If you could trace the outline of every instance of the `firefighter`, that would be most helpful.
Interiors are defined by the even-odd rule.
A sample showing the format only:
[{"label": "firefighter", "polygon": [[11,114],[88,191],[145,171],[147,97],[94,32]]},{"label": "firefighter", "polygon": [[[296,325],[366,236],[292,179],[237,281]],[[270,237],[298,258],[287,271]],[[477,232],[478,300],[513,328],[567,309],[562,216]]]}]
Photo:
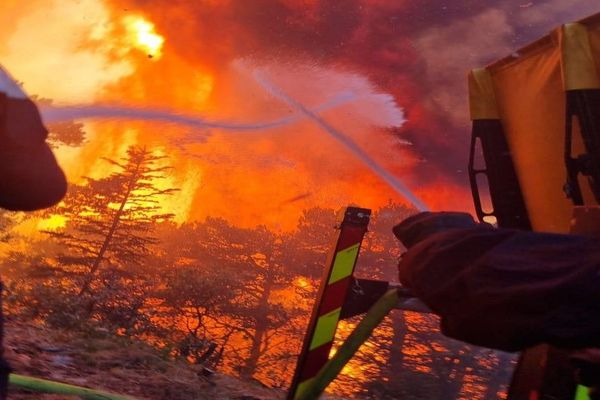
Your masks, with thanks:
[{"label": "firefighter", "polygon": [[[0,65],[0,208],[18,211],[30,211],[48,207],[60,201],[66,192],[67,185],[65,177],[46,141],[48,131],[44,126],[36,105],[27,96],[4,69]],[[3,287],[0,282],[0,400],[5,399],[7,395],[8,377],[11,370],[3,356],[3,324],[1,296]]]},{"label": "firefighter", "polygon": [[42,122],[41,117],[36,106],[19,87],[5,70],[0,65],[0,207],[11,210],[28,211],[49,207],[62,199],[67,187],[65,177],[46,141],[48,132]]},{"label": "firefighter", "polygon": [[495,228],[488,224],[476,223],[469,214],[454,212],[427,212],[412,216],[394,227],[394,233],[407,249],[399,263],[400,281],[441,317],[441,331],[447,336],[476,345],[507,351],[519,351],[541,343],[574,350],[574,360],[581,369],[580,378],[589,386],[599,386],[600,336],[600,238],[544,233]]}]

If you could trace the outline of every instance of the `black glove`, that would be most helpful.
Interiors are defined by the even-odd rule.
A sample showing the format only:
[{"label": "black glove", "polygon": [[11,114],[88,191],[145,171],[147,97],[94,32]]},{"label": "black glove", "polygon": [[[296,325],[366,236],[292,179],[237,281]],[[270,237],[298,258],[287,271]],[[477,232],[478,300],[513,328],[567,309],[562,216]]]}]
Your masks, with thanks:
[{"label": "black glove", "polygon": [[393,228],[393,233],[403,244],[408,249],[432,235],[441,232],[451,229],[468,229],[477,225],[470,214],[458,212],[422,212],[406,219]]},{"label": "black glove", "polygon": [[571,362],[576,370],[576,376],[580,384],[590,387],[590,394],[592,399],[596,399],[600,398],[600,349],[594,348],[590,348],[581,350],[571,353]]}]

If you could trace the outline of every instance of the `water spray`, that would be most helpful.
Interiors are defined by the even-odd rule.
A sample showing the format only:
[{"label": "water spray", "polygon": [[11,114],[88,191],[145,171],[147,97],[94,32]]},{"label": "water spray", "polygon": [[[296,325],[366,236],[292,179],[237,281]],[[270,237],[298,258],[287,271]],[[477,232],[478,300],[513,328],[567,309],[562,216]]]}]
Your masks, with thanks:
[{"label": "water spray", "polygon": [[[157,121],[204,129],[219,129],[229,131],[259,131],[281,127],[291,124],[306,117],[300,113],[271,121],[252,123],[232,123],[221,121],[211,121],[197,115],[186,115],[166,110],[128,107],[93,105],[87,106],[42,106],[40,110],[45,123],[52,123],[63,122],[80,119],[109,119],[114,118],[147,121]],[[346,92],[340,94],[329,101],[315,108],[312,112],[322,112],[352,101],[356,98],[355,93]]]},{"label": "water spray", "polygon": [[333,138],[344,146],[397,192],[412,204],[418,211],[428,211],[429,209],[407,186],[378,163],[367,154],[349,137],[332,126],[317,114],[292,98],[268,80],[262,72],[255,70],[253,73],[254,77],[261,86],[274,97],[283,101],[300,114],[305,116],[319,126]]},{"label": "water spray", "polygon": [[310,109],[292,98],[267,80],[261,72],[254,70],[254,77],[263,88],[274,97],[280,99],[294,110],[296,114],[271,121],[248,123],[234,123],[222,121],[212,121],[197,115],[186,115],[167,110],[101,105],[71,106],[46,106],[40,107],[41,114],[45,123],[55,123],[83,119],[110,119],[114,118],[147,121],[156,121],[192,127],[202,129],[218,129],[228,131],[258,131],[277,128],[292,124],[304,118],[311,120],[352,153],[399,194],[409,201],[418,211],[427,211],[428,207],[401,181],[380,165],[360,148],[353,140],[320,117],[318,113],[338,107],[344,104],[355,100],[358,96],[351,92],[342,93],[320,106]]}]

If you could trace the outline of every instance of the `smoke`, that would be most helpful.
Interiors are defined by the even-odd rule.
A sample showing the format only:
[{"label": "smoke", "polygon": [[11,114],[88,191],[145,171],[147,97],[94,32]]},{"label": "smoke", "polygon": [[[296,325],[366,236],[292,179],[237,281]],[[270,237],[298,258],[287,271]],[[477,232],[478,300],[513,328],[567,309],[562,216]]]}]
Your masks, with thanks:
[{"label": "smoke", "polygon": [[197,38],[193,40],[172,40],[168,45],[172,51],[191,61],[200,59],[214,71],[236,59],[249,58],[266,61],[308,59],[324,68],[337,69],[341,66],[367,77],[382,90],[390,93],[405,110],[408,123],[395,134],[413,143],[413,158],[423,161],[419,168],[411,171],[417,181],[457,180],[466,183],[464,172],[467,158],[469,120],[465,90],[467,71],[504,55],[546,33],[559,23],[595,12],[597,7],[588,0],[578,0],[566,3],[559,0],[535,1],[531,7],[521,7],[524,2],[519,0],[465,0],[450,2],[443,0],[427,0],[416,2],[388,0],[352,0],[341,2],[326,0],[299,2],[291,0],[260,0],[205,2],[168,1],[160,0],[149,3],[138,0],[130,0],[125,3],[134,8],[144,8],[168,38]]},{"label": "smoke", "polygon": [[[428,81],[429,96],[424,100],[429,107],[441,114],[446,115],[453,125],[467,127],[468,121],[468,109],[467,104],[463,99],[467,98],[467,86],[464,79],[456,79],[466,75],[466,71],[478,66],[484,66],[495,58],[508,54],[512,51],[509,40],[514,34],[514,29],[511,25],[507,14],[499,9],[487,9],[481,13],[470,17],[458,20],[449,25],[433,27],[424,31],[413,41],[424,61],[424,73]],[[472,35],[473,31],[488,32],[484,35]]]},{"label": "smoke", "polygon": [[2,45],[0,45],[0,62],[16,77],[23,82],[27,92],[63,102],[92,102],[101,95],[106,86],[134,72],[134,66],[130,61],[118,56],[118,42],[111,36],[114,26],[108,5],[104,1],[90,0],[69,1],[61,0],[32,0],[25,2],[14,2],[2,3],[2,14],[11,18],[6,32],[2,27]]},{"label": "smoke", "polygon": [[[243,0],[197,0],[80,0],[33,0],[29,2],[10,1],[0,20],[0,31],[5,39],[0,46],[0,60],[22,81],[29,92],[65,102],[80,102],[94,106],[47,111],[46,116],[92,118],[86,125],[90,140],[85,149],[68,152],[70,176],[88,175],[99,156],[118,157],[125,145],[175,138],[177,146],[164,146],[176,162],[176,186],[187,179],[183,171],[197,169],[203,184],[191,200],[190,218],[220,215],[242,224],[271,223],[291,219],[264,208],[290,200],[293,193],[313,193],[291,204],[297,209],[314,205],[331,206],[352,202],[374,208],[398,196],[318,124],[267,93],[247,72],[257,68],[266,71],[270,81],[354,143],[394,177],[398,177],[432,208],[470,208],[466,175],[469,135],[466,89],[466,71],[509,53],[542,35],[560,23],[593,13],[598,7],[588,0],[539,0],[524,8],[522,0],[424,0],[416,2],[389,0]],[[148,59],[147,54],[135,54],[119,35],[115,22],[132,15],[143,15],[165,40],[160,59]],[[247,123],[261,129],[260,134],[230,134]],[[245,210],[243,218],[231,207],[233,203]],[[108,103],[121,105],[109,110]]]},{"label": "smoke", "polygon": [[262,72],[258,70],[254,72],[254,76],[257,80],[269,93],[285,102],[293,109],[297,110],[315,123],[359,159],[377,175],[387,183],[399,194],[409,201],[417,210],[422,211],[428,210],[427,206],[411,192],[409,188],[401,181],[380,165],[361,149],[358,145],[342,132],[336,129],[316,114],[272,84]]},{"label": "smoke", "polygon": [[[382,190],[386,183],[378,182],[374,185],[369,180],[358,178],[363,182],[354,184],[351,191],[346,188],[347,180],[364,176],[363,167],[355,167],[352,157],[336,144],[323,140],[327,134],[318,129],[309,129],[306,116],[274,98],[252,78],[251,70],[256,67],[252,60],[236,60],[222,77],[227,76],[225,87],[218,92],[224,100],[214,101],[218,108],[208,107],[203,115],[151,108],[108,106],[77,106],[43,107],[42,112],[47,123],[76,119],[92,120],[95,132],[87,148],[69,167],[78,170],[70,176],[97,174],[104,169],[97,163],[83,163],[94,170],[81,169],[82,160],[94,159],[93,154],[107,154],[116,159],[124,152],[123,143],[152,142],[159,145],[175,144],[183,156],[198,163],[202,171],[203,191],[198,197],[199,207],[193,207],[192,214],[195,219],[210,215],[230,216],[232,211],[228,204],[246,204],[244,221],[263,220],[274,211],[264,207],[283,205],[293,191],[306,191],[307,187],[319,187],[318,194],[298,200],[297,207],[346,203],[359,200],[363,193],[371,192],[369,203],[376,204],[392,197],[403,200],[392,191]],[[405,121],[403,112],[391,95],[379,91],[369,80],[359,74],[324,68],[309,64],[261,63],[260,67],[277,77],[277,82],[308,105],[312,114],[320,114],[343,128],[353,140],[361,143],[360,148],[379,147],[379,143],[373,140],[374,126],[400,128]],[[251,187],[250,182],[269,182],[276,183],[253,191],[250,196],[243,192]],[[389,165],[390,155],[376,148],[371,148],[373,156]],[[132,123],[127,121],[145,121],[136,130],[138,134],[132,133]],[[395,139],[386,134],[379,139],[390,142],[390,151]],[[125,136],[117,126],[129,127]],[[326,170],[318,166],[324,159],[328,165]],[[384,192],[383,200],[372,201]],[[255,210],[258,203],[263,207],[262,211]],[[175,171],[185,171],[186,166]],[[241,224],[239,215],[235,220]]]}]

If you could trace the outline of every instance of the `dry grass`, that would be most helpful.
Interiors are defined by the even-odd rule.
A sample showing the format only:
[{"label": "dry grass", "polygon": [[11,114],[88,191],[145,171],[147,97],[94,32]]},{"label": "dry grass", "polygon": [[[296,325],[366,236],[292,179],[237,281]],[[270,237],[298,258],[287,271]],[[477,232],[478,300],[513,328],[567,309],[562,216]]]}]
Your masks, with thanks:
[{"label": "dry grass", "polygon": [[[15,321],[8,321],[6,328],[6,356],[16,373],[133,396],[140,399],[175,400],[208,399],[212,400],[231,399],[281,399],[286,396],[283,392],[265,388],[254,382],[246,382],[219,374],[204,377],[200,366],[191,365],[182,361],[173,360],[147,344],[116,337],[111,337],[101,331],[86,335],[65,331],[51,330],[42,326],[34,326]],[[66,398],[64,396],[44,395],[12,390],[10,399],[32,399],[53,400]]]}]

